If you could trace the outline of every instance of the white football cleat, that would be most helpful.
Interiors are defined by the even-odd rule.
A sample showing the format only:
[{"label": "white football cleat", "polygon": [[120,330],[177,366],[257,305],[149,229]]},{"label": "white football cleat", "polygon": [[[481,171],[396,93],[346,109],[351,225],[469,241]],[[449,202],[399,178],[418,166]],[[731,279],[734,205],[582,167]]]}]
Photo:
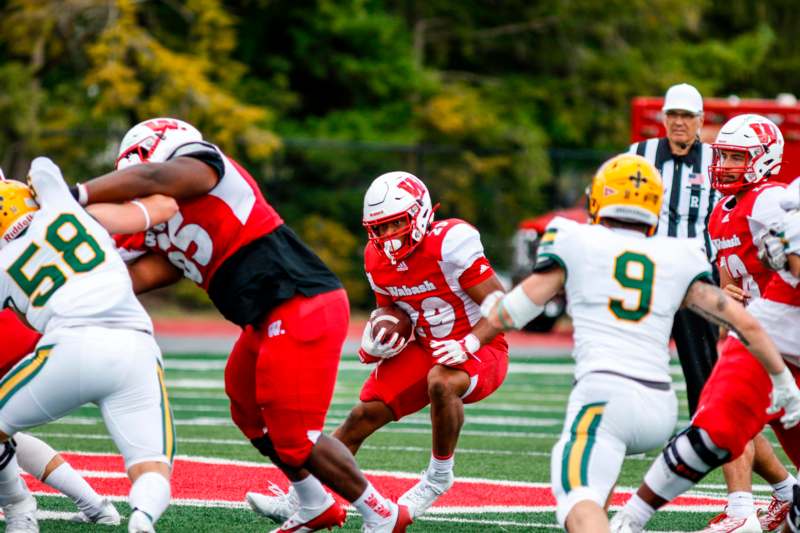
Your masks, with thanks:
[{"label": "white football cleat", "polygon": [[130,516],[128,524],[128,533],[155,533],[154,525],[151,519],[147,514],[140,510],[135,509]]},{"label": "white football cleat", "polygon": [[5,531],[8,533],[39,533],[38,522],[36,516],[37,504],[35,498],[30,494],[23,500],[15,504],[11,504],[3,507],[6,523],[6,527]]},{"label": "white football cleat", "polygon": [[70,521],[76,523],[91,523],[103,525],[116,526],[121,525],[121,517],[112,502],[107,499],[102,499],[102,507],[98,513],[90,516],[82,511],[77,513],[70,518]]},{"label": "white football cleat", "polygon": [[454,482],[454,475],[452,471],[448,472],[446,476],[441,477],[431,475],[425,470],[419,482],[401,496],[398,500],[398,504],[407,506],[413,519],[415,519],[425,513],[441,495],[451,488]]},{"label": "white football cleat", "polygon": [[702,530],[703,533],[762,533],[762,529],[756,512],[745,518],[733,518],[725,514],[720,516],[718,520],[710,522],[708,527]]},{"label": "white football cleat", "polygon": [[276,484],[270,482],[269,490],[273,495],[268,495],[249,491],[246,495],[246,501],[255,512],[264,516],[278,523],[283,523],[296,512],[301,507],[294,487],[290,486],[288,492],[284,493]]},{"label": "white football cleat", "polygon": [[617,512],[612,518],[609,525],[610,531],[612,533],[640,533],[644,531],[644,526],[638,522],[635,518],[624,512],[624,509]]}]

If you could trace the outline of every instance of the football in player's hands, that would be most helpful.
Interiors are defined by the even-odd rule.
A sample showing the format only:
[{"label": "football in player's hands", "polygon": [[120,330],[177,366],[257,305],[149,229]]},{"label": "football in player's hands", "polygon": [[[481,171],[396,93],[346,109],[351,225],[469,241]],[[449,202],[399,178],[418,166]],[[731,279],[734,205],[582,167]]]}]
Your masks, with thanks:
[{"label": "football in player's hands", "polygon": [[[370,316],[370,322],[372,329],[372,338],[380,342],[385,343],[391,340],[396,332],[398,335],[393,344],[402,339],[406,342],[412,337],[412,323],[410,318],[407,313],[397,306],[392,305],[381,307],[373,311]],[[381,330],[384,330],[382,338],[378,339]]]}]

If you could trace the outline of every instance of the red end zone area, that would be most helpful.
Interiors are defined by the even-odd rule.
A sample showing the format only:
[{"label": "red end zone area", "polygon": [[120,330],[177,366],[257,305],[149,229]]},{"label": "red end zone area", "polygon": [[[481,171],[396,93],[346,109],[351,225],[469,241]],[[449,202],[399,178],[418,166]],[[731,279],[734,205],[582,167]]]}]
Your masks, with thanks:
[{"label": "red end zone area", "polygon": [[[242,462],[211,459],[179,459],[175,459],[172,483],[172,499],[199,506],[206,504],[243,503],[247,491],[265,491],[271,482],[286,490],[288,484],[285,477],[273,466]],[[555,510],[555,500],[546,484],[468,478],[456,481],[452,488],[435,504],[435,511],[446,514],[453,513],[541,512]],[[130,484],[124,472],[123,462],[120,456],[101,454],[63,453],[64,457],[76,468],[99,493],[105,496],[125,498],[130,490]],[[396,499],[417,481],[417,476],[403,473],[367,472],[372,483],[389,497]],[[724,498],[700,497],[679,497],[668,507],[677,510],[716,510],[726,503]],[[42,494],[55,494],[54,490],[25,474],[25,479],[32,491]],[[624,504],[631,495],[630,490],[618,490],[612,500],[613,506]]]}]

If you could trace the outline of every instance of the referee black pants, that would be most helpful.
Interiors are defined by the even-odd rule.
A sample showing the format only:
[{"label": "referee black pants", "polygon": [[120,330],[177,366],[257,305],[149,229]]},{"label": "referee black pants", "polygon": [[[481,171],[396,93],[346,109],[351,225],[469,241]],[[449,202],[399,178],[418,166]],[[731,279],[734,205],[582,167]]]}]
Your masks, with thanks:
[{"label": "referee black pants", "polygon": [[718,327],[703,318],[689,309],[681,309],[675,314],[672,331],[672,337],[675,341],[686,385],[690,416],[694,416],[702,388],[709,376],[717,359]]}]

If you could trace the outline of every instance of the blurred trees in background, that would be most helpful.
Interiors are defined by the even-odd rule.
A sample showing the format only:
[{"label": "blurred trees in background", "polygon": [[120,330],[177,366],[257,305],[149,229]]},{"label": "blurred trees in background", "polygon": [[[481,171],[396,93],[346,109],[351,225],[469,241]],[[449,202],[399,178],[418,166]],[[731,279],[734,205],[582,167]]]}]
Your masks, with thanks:
[{"label": "blurred trees in background", "polygon": [[362,194],[373,177],[388,170],[407,169],[423,177],[441,206],[439,217],[464,217],[481,229],[491,260],[503,266],[507,239],[518,220],[577,197],[554,179],[554,154],[589,149],[593,155],[575,165],[586,178],[599,159],[628,145],[630,99],[637,95],[660,95],[672,83],[691,81],[707,96],[775,96],[779,91],[800,94],[800,44],[794,37],[800,15],[791,1],[697,0],[526,0],[162,0],[0,0],[0,147],[0,163],[10,176],[22,177],[32,156],[50,154],[72,179],[85,179],[112,169],[120,136],[135,122],[153,116],[176,116],[196,124],[206,136],[248,167],[281,213],[344,279],[355,304],[368,306],[369,294],[360,266],[365,236],[360,226]]}]

